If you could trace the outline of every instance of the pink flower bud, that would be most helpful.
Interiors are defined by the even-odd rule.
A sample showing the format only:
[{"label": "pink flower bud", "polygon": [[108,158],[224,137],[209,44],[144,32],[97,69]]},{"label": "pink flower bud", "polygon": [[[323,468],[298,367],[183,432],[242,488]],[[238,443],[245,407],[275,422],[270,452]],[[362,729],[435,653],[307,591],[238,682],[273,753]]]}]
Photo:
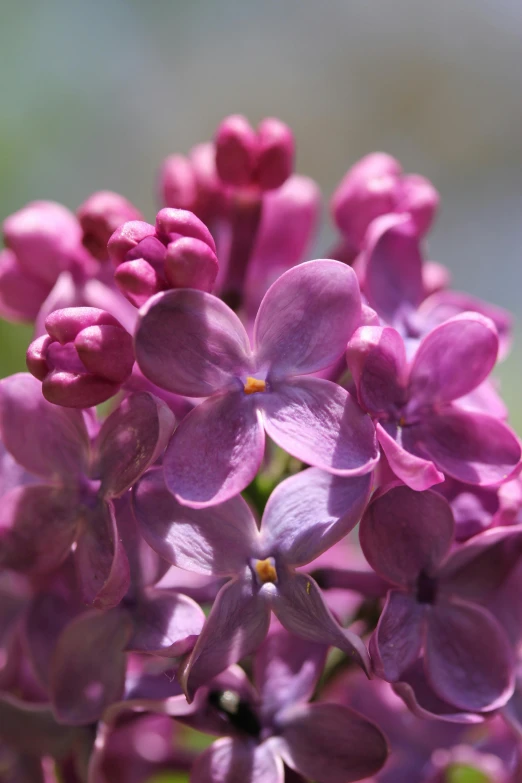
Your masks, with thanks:
[{"label": "pink flower bud", "polygon": [[198,188],[193,166],[189,159],[181,155],[175,154],[167,157],[160,168],[159,177],[159,189],[160,201],[169,207],[193,210],[196,206],[198,195]]},{"label": "pink flower bud", "polygon": [[216,255],[206,242],[190,237],[182,237],[168,245],[165,261],[165,273],[171,288],[194,288],[209,292],[213,290],[219,267]]},{"label": "pink flower bud", "polygon": [[111,314],[100,309],[87,307],[59,309],[50,314],[44,323],[48,334],[35,339],[28,349],[26,357],[28,370],[42,382],[42,393],[49,402],[67,407],[87,408],[99,404],[114,396],[131,374],[134,362],[132,337]]},{"label": "pink flower bud", "polygon": [[409,212],[420,236],[424,236],[430,228],[439,205],[439,195],[430,181],[420,175],[413,174],[404,177],[398,185],[396,196],[396,211]]},{"label": "pink flower bud", "polygon": [[108,260],[107,244],[111,236],[118,227],[129,221],[141,220],[142,216],[132,203],[119,194],[109,191],[100,191],[91,195],[77,210],[77,216],[83,231],[83,244],[92,255],[100,261]]},{"label": "pink flower bud", "polygon": [[216,249],[214,240],[206,225],[192,213],[186,210],[165,208],[159,211],[156,218],[156,234],[160,237],[167,237],[171,239],[179,237],[190,237],[198,239],[208,245],[211,250],[215,253]]},{"label": "pink flower bud", "polygon": [[246,118],[241,115],[232,115],[224,119],[218,128],[215,136],[216,152],[216,165],[219,176],[224,183],[237,187],[249,185],[252,181],[257,160],[258,152],[258,140],[256,134]]},{"label": "pink flower bud", "polygon": [[276,118],[265,118],[258,127],[258,157],[256,175],[257,183],[262,190],[271,190],[281,187],[290,176],[293,170],[295,148],[293,134],[288,126]]}]

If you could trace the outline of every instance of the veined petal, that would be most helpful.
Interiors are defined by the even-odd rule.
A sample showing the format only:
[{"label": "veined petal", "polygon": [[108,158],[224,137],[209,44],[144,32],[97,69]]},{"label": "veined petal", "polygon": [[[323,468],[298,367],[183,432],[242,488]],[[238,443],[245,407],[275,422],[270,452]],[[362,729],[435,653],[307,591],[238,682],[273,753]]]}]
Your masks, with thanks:
[{"label": "veined petal", "polygon": [[421,572],[432,576],[448,552],[453,541],[454,523],[451,507],[444,497],[433,491],[417,492],[401,484],[378,496],[370,503],[362,519],[360,529],[360,541],[362,549],[369,563],[378,574],[392,583],[406,586],[413,585]]},{"label": "veined petal", "polygon": [[42,394],[40,382],[28,373],[18,373],[0,381],[0,436],[6,448],[20,464],[30,472],[46,478],[73,476],[86,469],[89,455],[89,440],[83,416],[80,411],[54,405],[46,401]]},{"label": "veined petal", "polygon": [[372,776],[378,772],[385,763],[388,753],[387,741],[379,728],[357,713],[341,705],[328,703],[316,703],[304,705],[297,705],[286,710],[280,718],[280,736],[277,747],[285,762],[292,768],[309,778],[326,783],[348,783]]},{"label": "veined petal", "polygon": [[184,668],[181,680],[188,699],[192,700],[197,689],[229,666],[256,650],[265,637],[268,631],[270,615],[270,605],[257,588],[249,574],[229,582],[222,587],[216,598],[209,616],[194,648]]},{"label": "veined petal", "polygon": [[166,488],[162,468],[153,468],[144,475],[135,488],[133,495],[135,513],[143,535],[150,546],[162,557],[173,565],[200,573],[212,575],[233,575],[243,570],[249,558],[259,556],[259,535],[254,518],[246,502],[238,495],[222,503],[208,508],[194,509],[180,504]]},{"label": "veined petal", "polygon": [[476,412],[466,411],[454,406],[447,406],[439,412],[425,418],[419,424],[409,428],[407,448],[414,447],[417,452],[431,459],[438,469],[462,482],[482,486],[493,485],[508,480],[517,468],[521,457],[520,443],[510,428],[494,417]]},{"label": "veined petal", "polygon": [[313,560],[352,530],[359,520],[368,500],[371,483],[371,474],[346,478],[332,475],[316,468],[310,468],[285,480],[272,492],[265,509],[261,526],[262,547],[266,557],[276,551],[286,562],[295,566],[303,565]]},{"label": "veined petal", "polygon": [[394,474],[409,487],[417,491],[422,491],[444,481],[444,474],[438,470],[432,461],[423,459],[400,445],[386,430],[381,424],[376,423],[376,433],[379,443]]},{"label": "veined petal", "polygon": [[205,292],[192,289],[180,289],[154,295],[142,309],[135,337],[135,347],[137,362],[144,375],[161,388],[186,396],[203,397],[237,384],[237,377],[248,372],[251,366],[251,352],[247,334],[239,319],[227,305],[216,297]]},{"label": "veined petal", "polygon": [[370,640],[370,650],[374,671],[382,678],[390,682],[399,680],[404,671],[419,657],[423,641],[424,619],[425,614],[424,607],[415,601],[414,597],[401,591],[391,590],[388,595],[377,626]]},{"label": "veined petal", "polygon": [[166,404],[151,394],[144,392],[131,395],[123,400],[118,407],[104,422],[95,442],[95,462],[93,470],[93,477],[101,479],[101,490],[103,494],[112,497],[120,495],[133,485],[141,475],[162,453],[165,448],[174,428],[174,416]]},{"label": "veined petal", "polygon": [[347,363],[356,385],[358,400],[362,407],[374,415],[383,415],[390,414],[393,418],[397,412],[397,407],[406,401],[406,391],[408,374],[405,345],[399,333],[394,328],[368,325],[360,327],[354,334],[348,344],[346,354]]},{"label": "veined petal", "polygon": [[378,449],[376,443],[375,430],[370,418],[361,409],[347,391],[332,382],[316,378],[300,378],[280,384],[273,391],[263,396],[259,403],[264,414],[264,423],[267,434],[281,447],[297,458],[333,474],[345,476],[356,476],[368,473],[374,468],[378,460]]},{"label": "veined petal", "polygon": [[351,335],[359,325],[361,318],[361,300],[356,275],[350,267],[334,260],[316,260],[296,266],[280,276],[267,292],[259,308],[254,327],[254,344],[257,363],[260,367],[269,366],[269,377],[275,379],[296,375],[309,374],[328,366],[341,356]]},{"label": "veined petal", "polygon": [[205,614],[196,602],[183,594],[172,591],[148,588],[145,592],[132,614],[134,632],[127,646],[128,650],[170,657],[180,656],[192,649],[205,622]]},{"label": "veined petal", "polygon": [[281,570],[280,578],[272,599],[272,608],[278,619],[287,631],[310,641],[337,647],[347,654],[349,658],[359,665],[368,673],[370,666],[369,656],[365,646],[359,637],[339,625],[326,605],[316,582],[310,577],[299,572],[293,573]]},{"label": "veined petal", "polygon": [[426,671],[431,685],[440,697],[463,710],[478,712],[490,711],[504,705],[514,692],[514,666],[513,655],[502,628],[488,611],[470,603],[459,601],[432,606],[428,617],[425,656]]},{"label": "veined petal", "polygon": [[253,397],[260,396],[255,394],[248,396],[241,391],[211,397],[193,410],[182,421],[171,440],[163,460],[166,486],[182,504],[196,508],[203,508],[221,503],[238,494],[253,480],[261,463],[264,452],[264,433]]},{"label": "veined petal", "polygon": [[493,323],[490,319],[477,313],[463,313],[452,318],[436,327],[423,338],[413,358],[410,375],[410,398],[420,405],[449,402],[469,393],[478,386],[488,377],[496,362],[499,346],[497,332]]},{"label": "veined petal", "polygon": [[257,745],[241,738],[224,737],[214,743],[198,757],[192,769],[191,776],[191,783],[283,783],[285,778],[282,760],[272,752],[270,744],[266,743]]}]

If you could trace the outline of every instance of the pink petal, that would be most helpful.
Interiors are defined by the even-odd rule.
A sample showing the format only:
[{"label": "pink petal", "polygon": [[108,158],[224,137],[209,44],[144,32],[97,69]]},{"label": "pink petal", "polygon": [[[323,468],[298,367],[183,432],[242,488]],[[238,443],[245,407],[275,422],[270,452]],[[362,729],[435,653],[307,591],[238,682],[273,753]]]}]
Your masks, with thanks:
[{"label": "pink petal", "polygon": [[283,763],[279,757],[273,754],[267,744],[256,745],[240,738],[224,737],[214,743],[197,758],[191,773],[191,783],[284,783],[284,776]]},{"label": "pink petal", "polygon": [[159,589],[149,588],[144,594],[132,615],[134,631],[127,648],[129,650],[170,657],[176,657],[184,654],[191,650],[205,622],[205,614],[196,602],[182,594]]},{"label": "pink petal", "polygon": [[384,428],[381,424],[376,423],[376,432],[379,443],[395,475],[408,486],[417,491],[425,490],[444,481],[444,474],[439,471],[432,462],[415,455],[401,446]]}]

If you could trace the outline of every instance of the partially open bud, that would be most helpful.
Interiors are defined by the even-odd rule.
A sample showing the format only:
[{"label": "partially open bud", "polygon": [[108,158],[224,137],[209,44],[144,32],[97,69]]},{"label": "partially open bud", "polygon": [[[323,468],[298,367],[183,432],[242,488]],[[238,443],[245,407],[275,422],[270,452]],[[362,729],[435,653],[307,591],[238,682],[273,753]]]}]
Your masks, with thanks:
[{"label": "partially open bud", "polygon": [[77,210],[77,216],[83,231],[82,241],[84,246],[94,257],[101,261],[108,260],[107,244],[115,230],[128,221],[141,220],[142,216],[138,209],[124,197],[111,191],[98,191],[91,195]]},{"label": "partially open bud", "polygon": [[76,307],[54,311],[45,321],[47,333],[33,341],[27,351],[26,360],[29,371],[42,382],[42,393],[49,402],[67,407],[85,408],[100,404],[116,394],[131,374],[134,361],[132,337],[111,314],[99,309],[87,307]]},{"label": "partially open bud", "polygon": [[172,155],[166,158],[160,169],[158,186],[160,203],[168,207],[179,209],[188,210],[195,214],[204,222],[211,225],[215,219],[221,217],[226,214],[229,197],[227,190],[217,174],[215,157],[215,145],[211,142],[197,145],[191,150],[188,157],[180,155]]},{"label": "partially open bud", "polygon": [[207,227],[192,213],[185,210],[165,208],[158,213],[155,226],[139,221],[132,221],[121,226],[112,236],[108,245],[109,255],[116,267],[115,278],[117,284],[128,299],[139,308],[152,296],[160,291],[175,288],[194,288],[210,292],[214,286],[218,270],[214,241]]}]

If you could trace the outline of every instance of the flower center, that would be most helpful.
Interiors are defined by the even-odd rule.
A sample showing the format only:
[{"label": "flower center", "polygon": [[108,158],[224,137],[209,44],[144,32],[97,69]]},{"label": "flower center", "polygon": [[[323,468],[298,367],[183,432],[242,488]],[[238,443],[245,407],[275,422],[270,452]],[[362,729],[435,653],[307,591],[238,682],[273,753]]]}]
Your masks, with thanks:
[{"label": "flower center", "polygon": [[266,391],[266,381],[262,380],[249,376],[248,376],[244,385],[244,392],[247,394],[252,394]]},{"label": "flower center", "polygon": [[275,562],[274,558],[270,557],[263,560],[257,560],[254,567],[259,580],[260,580],[261,584],[270,583],[277,583],[277,572],[275,566]]},{"label": "flower center", "polygon": [[417,580],[417,586],[416,597],[418,602],[424,604],[431,604],[435,603],[437,595],[437,585],[436,580],[429,576],[422,570]]},{"label": "flower center", "polygon": [[216,690],[209,693],[208,700],[211,705],[236,729],[257,740],[261,733],[261,725],[258,717],[252,705],[246,700],[241,698],[240,694],[232,690],[228,690],[220,691]]}]

